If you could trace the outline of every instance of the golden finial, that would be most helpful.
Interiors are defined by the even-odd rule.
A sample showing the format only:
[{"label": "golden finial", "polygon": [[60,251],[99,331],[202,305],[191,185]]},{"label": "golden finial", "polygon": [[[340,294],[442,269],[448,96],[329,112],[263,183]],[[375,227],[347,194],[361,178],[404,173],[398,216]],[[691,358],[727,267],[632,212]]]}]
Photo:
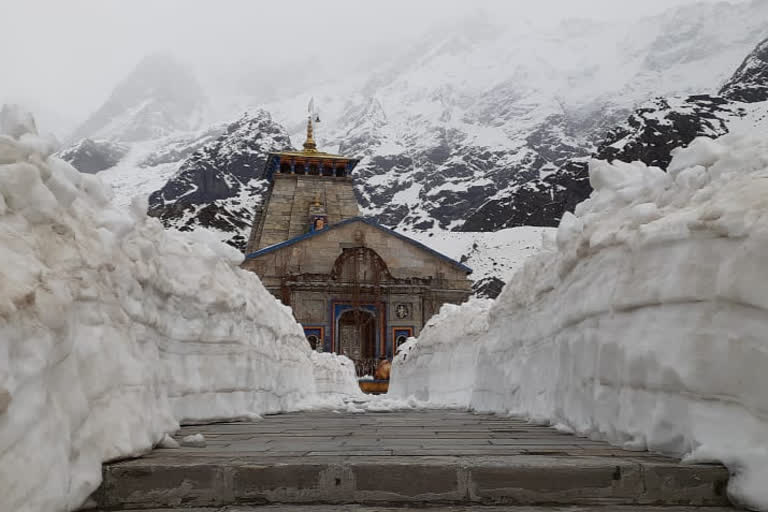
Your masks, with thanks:
[{"label": "golden finial", "polygon": [[312,116],[310,115],[308,119],[307,126],[307,135],[306,140],[303,145],[305,151],[312,152],[316,151],[316,144],[313,137],[313,129]]}]

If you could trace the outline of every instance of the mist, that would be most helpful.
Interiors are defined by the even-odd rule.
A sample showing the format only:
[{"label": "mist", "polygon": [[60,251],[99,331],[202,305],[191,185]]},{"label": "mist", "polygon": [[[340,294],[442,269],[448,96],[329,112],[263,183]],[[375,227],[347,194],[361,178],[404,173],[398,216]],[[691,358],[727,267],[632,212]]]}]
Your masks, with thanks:
[{"label": "mist", "polygon": [[503,27],[534,29],[550,27],[569,17],[609,20],[653,15],[672,7],[693,3],[689,0],[649,0],[642,2],[606,0],[540,0],[536,2],[491,0],[476,2],[449,0],[408,1],[398,0],[375,4],[350,0],[261,2],[237,0],[208,1],[172,0],[134,0],[126,2],[96,0],[40,1],[14,2],[3,0],[4,27],[0,32],[0,57],[3,63],[3,79],[0,83],[0,103],[19,102],[28,106],[52,131],[62,133],[80,123],[108,97],[113,87],[147,54],[167,52],[194,70],[209,94],[236,94],[245,90],[267,96],[280,94],[293,81],[323,81],[327,76],[364,69],[371,63],[402,50],[436,29],[461,31],[464,20],[482,16]]}]

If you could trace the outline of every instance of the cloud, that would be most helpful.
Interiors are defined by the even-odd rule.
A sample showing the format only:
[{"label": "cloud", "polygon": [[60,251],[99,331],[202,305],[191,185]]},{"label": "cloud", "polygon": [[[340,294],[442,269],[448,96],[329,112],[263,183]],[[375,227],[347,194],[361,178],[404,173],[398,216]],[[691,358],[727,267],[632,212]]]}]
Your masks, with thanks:
[{"label": "cloud", "polygon": [[172,53],[189,64],[213,83],[234,77],[233,70],[244,71],[254,79],[268,80],[270,70],[322,62],[333,66],[352,65],[369,55],[404,46],[435,27],[466,18],[479,9],[501,24],[525,22],[534,25],[552,25],[567,17],[606,19],[647,15],[691,0],[647,0],[640,2],[625,0],[493,0],[470,2],[463,0],[390,0],[383,2],[352,0],[299,1],[293,0],[274,2],[243,0],[66,0],[27,0],[7,3],[3,8],[4,26],[0,34],[0,61],[3,66],[0,101],[21,100],[64,120],[82,120],[106,98],[116,83],[131,70],[144,55],[158,51]]}]

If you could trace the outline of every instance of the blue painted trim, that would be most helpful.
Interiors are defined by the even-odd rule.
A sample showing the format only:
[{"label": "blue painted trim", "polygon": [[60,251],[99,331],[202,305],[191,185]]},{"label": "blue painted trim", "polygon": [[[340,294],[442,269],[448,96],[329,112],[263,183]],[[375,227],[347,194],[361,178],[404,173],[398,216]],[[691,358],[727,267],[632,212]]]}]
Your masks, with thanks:
[{"label": "blue painted trim", "polygon": [[[340,342],[339,337],[340,333],[339,324],[340,316],[347,311],[359,309],[359,310],[366,311],[372,314],[376,320],[376,334],[374,351],[376,360],[378,359],[380,352],[381,339],[380,338],[381,327],[379,324],[379,311],[376,305],[370,304],[364,304],[357,307],[347,303],[333,303],[334,337]],[[338,355],[340,349],[340,343],[336,345],[336,352]]]},{"label": "blue painted trim", "polygon": [[312,237],[348,224],[355,222],[362,222],[379,229],[423,250],[453,265],[470,274],[474,271],[471,268],[407,236],[385,227],[379,224],[371,218],[361,217],[355,217],[346,219],[318,231],[310,232],[271,246],[266,247],[255,252],[245,255],[246,260],[258,257],[295,244]]}]

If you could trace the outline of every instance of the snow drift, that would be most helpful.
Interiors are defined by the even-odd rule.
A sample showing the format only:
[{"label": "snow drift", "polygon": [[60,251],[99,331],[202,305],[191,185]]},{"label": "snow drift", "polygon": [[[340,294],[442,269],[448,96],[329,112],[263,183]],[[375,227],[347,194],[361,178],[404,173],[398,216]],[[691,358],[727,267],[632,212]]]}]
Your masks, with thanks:
[{"label": "snow drift", "polygon": [[203,232],[184,234],[165,231],[158,220],[146,217],[146,203],[135,202],[127,212],[110,205],[110,192],[93,175],[81,174],[68,164],[51,156],[56,145],[36,134],[33,118],[6,107],[0,115],[0,384],[0,493],[4,509],[16,512],[70,510],[80,505],[101,481],[101,461],[143,453],[178,427],[178,421],[241,418],[289,410],[330,393],[359,394],[352,367],[327,358],[319,366],[290,310],[273,299],[254,274],[237,269],[241,254]]},{"label": "snow drift", "polygon": [[[547,240],[541,253],[529,259],[488,309],[476,303],[441,311],[441,320],[424,329],[417,343],[394,362],[391,395],[522,415],[541,421],[565,424],[580,434],[603,438],[630,449],[658,451],[700,461],[720,460],[734,472],[729,491],[734,499],[757,509],[768,510],[768,347],[768,274],[764,269],[768,256],[768,138],[729,135],[718,140],[696,139],[688,148],[676,150],[668,173],[642,164],[592,162],[590,176],[595,193],[561,221],[555,239]],[[454,368],[466,368],[468,377],[456,383]]]}]

